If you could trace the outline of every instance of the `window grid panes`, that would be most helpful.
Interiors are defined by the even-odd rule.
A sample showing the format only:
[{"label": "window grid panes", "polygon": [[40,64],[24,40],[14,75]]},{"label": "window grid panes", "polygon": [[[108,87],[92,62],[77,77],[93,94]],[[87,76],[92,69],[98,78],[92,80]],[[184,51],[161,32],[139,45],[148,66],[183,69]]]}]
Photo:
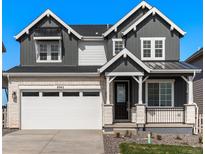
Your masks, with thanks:
[{"label": "window grid panes", "polygon": [[153,37],[149,38],[141,38],[141,54],[142,60],[164,60],[165,44],[165,38]]},{"label": "window grid panes", "polygon": [[115,47],[115,54],[119,54],[118,53],[123,50],[124,46],[124,41],[122,40],[120,41],[114,41]]},{"label": "window grid panes", "polygon": [[155,40],[155,57],[162,57],[163,45],[163,41],[161,40]]},{"label": "window grid panes", "polygon": [[148,83],[148,106],[172,106],[172,83],[166,82],[168,83]]},{"label": "window grid panes", "polygon": [[41,61],[59,61],[61,59],[60,55],[61,51],[60,46],[60,42],[58,41],[39,41],[37,42],[39,55],[38,59]]},{"label": "window grid panes", "polygon": [[148,40],[144,40],[143,43],[143,56],[146,57],[151,57],[151,41]]}]

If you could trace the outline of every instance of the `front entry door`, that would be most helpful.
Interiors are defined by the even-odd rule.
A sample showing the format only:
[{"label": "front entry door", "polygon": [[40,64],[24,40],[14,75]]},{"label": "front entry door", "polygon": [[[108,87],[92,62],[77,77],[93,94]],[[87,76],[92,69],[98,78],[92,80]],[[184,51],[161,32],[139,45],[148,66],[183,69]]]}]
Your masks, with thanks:
[{"label": "front entry door", "polygon": [[118,120],[128,120],[128,82],[115,82],[115,119]]}]

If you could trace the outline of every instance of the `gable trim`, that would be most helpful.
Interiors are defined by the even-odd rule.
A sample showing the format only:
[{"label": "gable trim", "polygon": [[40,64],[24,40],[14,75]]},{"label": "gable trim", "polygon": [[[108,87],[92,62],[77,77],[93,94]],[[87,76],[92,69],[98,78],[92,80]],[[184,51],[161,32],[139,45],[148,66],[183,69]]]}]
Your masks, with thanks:
[{"label": "gable trim", "polygon": [[110,66],[122,56],[124,57],[128,56],[133,60],[144,69],[149,73],[151,71],[149,67],[148,67],[140,60],[128,50],[125,48],[115,56],[109,61],[99,69],[97,70],[101,73]]},{"label": "gable trim", "polygon": [[136,26],[139,24],[149,16],[152,14],[153,15],[157,14],[163,19],[170,25],[170,30],[174,30],[174,29],[176,30],[183,36],[187,33],[185,32],[175,24],[167,17],[156,8],[155,7],[150,10],[138,20],[134,23],[128,28],[123,32],[121,33],[124,35],[128,34],[131,30],[135,30],[134,31],[136,30]]},{"label": "gable trim", "polygon": [[121,19],[114,25],[101,35],[105,36],[103,37],[105,37],[111,33],[111,32],[115,30],[116,32],[119,25],[120,25],[126,20],[133,14],[142,7],[142,8],[147,7],[149,9],[150,9],[153,7],[144,1],[143,1],[139,4],[126,15]]},{"label": "gable trim", "polygon": [[17,41],[22,35],[26,33],[28,34],[30,29],[36,24],[43,18],[46,16],[51,16],[62,25],[66,28],[68,29],[68,33],[73,33],[77,38],[81,39],[82,37],[79,33],[74,30],[69,26],[62,20],[51,11],[52,10],[47,9],[46,11],[37,18],[25,28],[18,34],[15,36],[14,36]]}]

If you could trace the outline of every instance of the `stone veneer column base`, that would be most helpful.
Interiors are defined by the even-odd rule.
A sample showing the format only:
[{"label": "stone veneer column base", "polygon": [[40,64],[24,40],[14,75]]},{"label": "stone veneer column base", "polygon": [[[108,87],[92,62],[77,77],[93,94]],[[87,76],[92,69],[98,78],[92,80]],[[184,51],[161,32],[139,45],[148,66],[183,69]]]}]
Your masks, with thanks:
[{"label": "stone veneer column base", "polygon": [[188,124],[195,124],[195,120],[196,110],[196,104],[187,104],[183,105],[185,106],[185,123]]},{"label": "stone veneer column base", "polygon": [[104,104],[103,115],[103,121],[104,125],[109,124],[113,124],[113,104]]},{"label": "stone veneer column base", "polygon": [[136,124],[139,125],[144,125],[146,122],[146,108],[145,104],[136,104]]}]

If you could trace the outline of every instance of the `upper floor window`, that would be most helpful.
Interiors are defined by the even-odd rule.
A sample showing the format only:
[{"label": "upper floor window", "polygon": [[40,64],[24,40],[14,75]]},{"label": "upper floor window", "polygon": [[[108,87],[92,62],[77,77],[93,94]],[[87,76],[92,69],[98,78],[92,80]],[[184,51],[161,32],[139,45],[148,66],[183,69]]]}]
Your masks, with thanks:
[{"label": "upper floor window", "polygon": [[146,38],[141,38],[141,59],[144,60],[165,60],[165,38],[163,37],[144,37]]},{"label": "upper floor window", "polygon": [[61,54],[61,42],[58,40],[37,40],[36,43],[36,56],[37,62],[61,62],[62,59],[60,58],[62,57]]},{"label": "upper floor window", "polygon": [[113,56],[114,56],[124,49],[125,45],[124,47],[124,40],[120,38],[116,39],[113,39]]}]

